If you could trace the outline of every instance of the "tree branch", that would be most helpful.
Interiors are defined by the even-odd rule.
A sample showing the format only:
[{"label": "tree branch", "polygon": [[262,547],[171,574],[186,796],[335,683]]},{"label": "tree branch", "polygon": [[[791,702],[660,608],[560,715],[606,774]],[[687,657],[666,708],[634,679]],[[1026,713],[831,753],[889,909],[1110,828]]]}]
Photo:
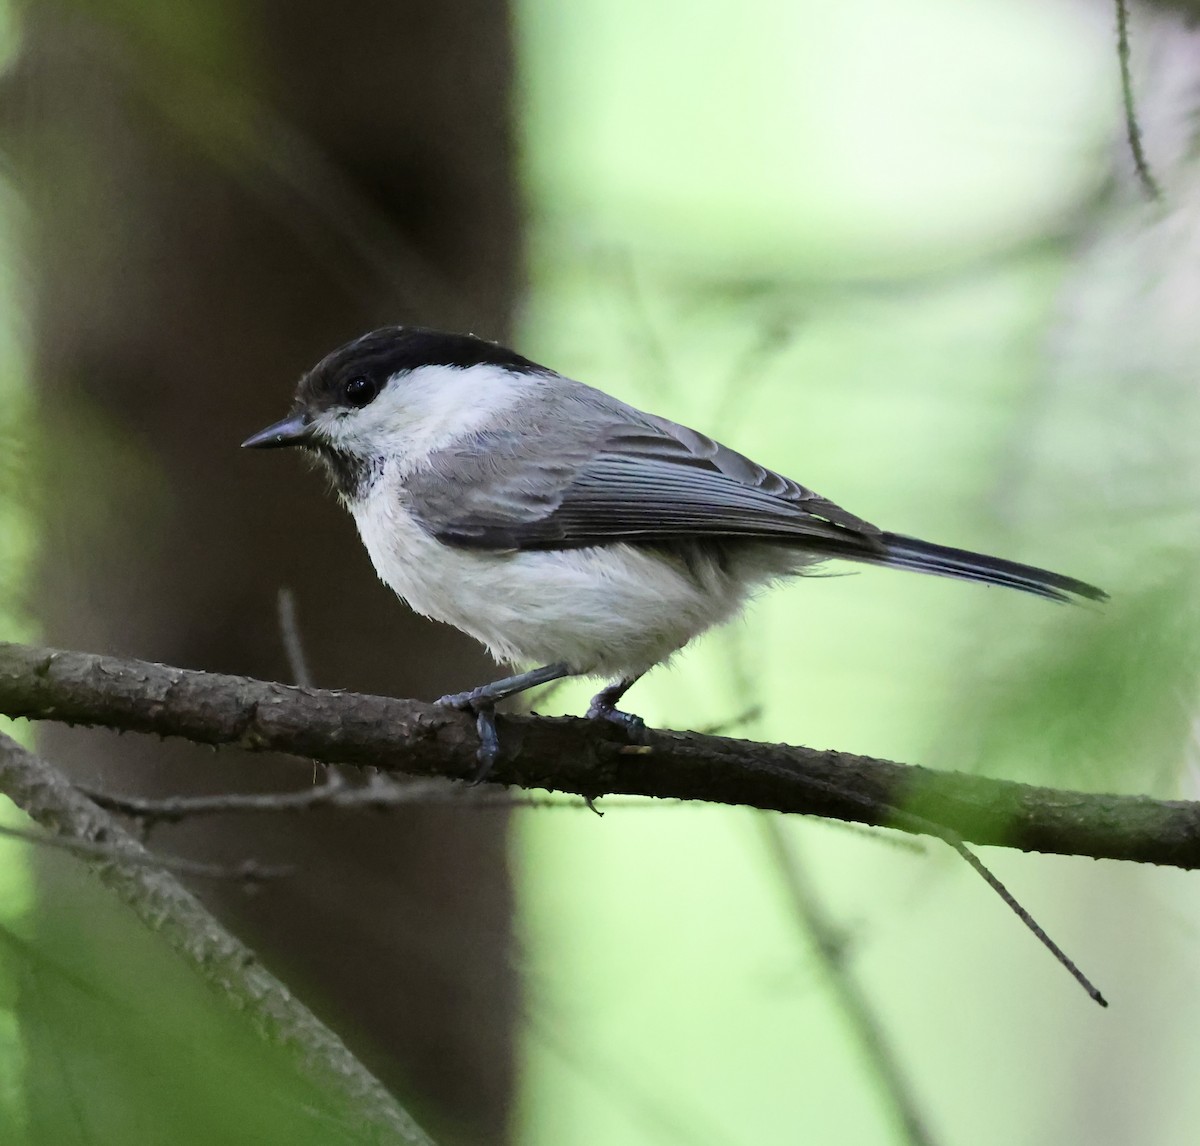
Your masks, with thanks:
[{"label": "tree branch", "polygon": [[432,1142],[339,1039],[258,962],[256,955],[235,938],[113,817],[77,791],[59,771],[0,732],[0,790],[39,823],[63,837],[103,849],[103,854],[88,860],[102,882],[116,892],[141,920],[197,971],[204,980],[250,1020],[267,1041],[290,1051],[300,1073],[332,1100],[347,1132],[357,1141],[414,1146],[432,1146]]},{"label": "tree branch", "polygon": [[[574,793],[590,799],[617,794],[697,800],[816,815],[919,832],[924,820],[943,827],[971,842],[1040,852],[1148,862],[1190,869],[1200,867],[1200,803],[1057,790],[928,769],[863,756],[687,733],[651,732],[647,744],[629,745],[618,730],[575,718],[506,717],[499,722],[503,755],[492,776],[497,782]],[[0,643],[0,711],[6,715],[181,737],[203,744],[288,753],[333,764],[367,765],[411,775],[469,779],[476,770],[474,721],[463,713],[413,701],[304,688],[110,657]]]}]

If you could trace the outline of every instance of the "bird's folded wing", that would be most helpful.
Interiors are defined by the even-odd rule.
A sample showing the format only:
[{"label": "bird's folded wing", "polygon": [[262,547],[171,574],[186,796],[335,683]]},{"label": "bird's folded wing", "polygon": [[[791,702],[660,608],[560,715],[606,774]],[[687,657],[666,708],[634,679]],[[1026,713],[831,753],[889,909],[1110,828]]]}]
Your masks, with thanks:
[{"label": "bird's folded wing", "polygon": [[482,432],[435,454],[405,481],[409,508],[432,534],[444,542],[466,547],[512,550],[579,547],[615,541],[667,542],[680,539],[852,540],[869,548],[880,531],[817,494],[690,429],[626,407],[620,411],[602,410],[581,418],[579,408],[520,434],[510,431]]}]

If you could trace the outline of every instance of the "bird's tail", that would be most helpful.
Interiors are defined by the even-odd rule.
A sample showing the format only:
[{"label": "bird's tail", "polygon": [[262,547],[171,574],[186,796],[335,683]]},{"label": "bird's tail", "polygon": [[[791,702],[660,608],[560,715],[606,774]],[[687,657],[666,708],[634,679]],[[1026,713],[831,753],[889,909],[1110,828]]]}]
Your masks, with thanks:
[{"label": "bird's tail", "polygon": [[870,538],[874,546],[848,545],[844,549],[836,542],[829,546],[830,556],[839,556],[850,560],[1008,587],[1058,602],[1069,602],[1080,598],[1096,601],[1107,600],[1107,594],[1091,584],[1046,570],[987,555],[940,545],[905,536],[885,532]]}]

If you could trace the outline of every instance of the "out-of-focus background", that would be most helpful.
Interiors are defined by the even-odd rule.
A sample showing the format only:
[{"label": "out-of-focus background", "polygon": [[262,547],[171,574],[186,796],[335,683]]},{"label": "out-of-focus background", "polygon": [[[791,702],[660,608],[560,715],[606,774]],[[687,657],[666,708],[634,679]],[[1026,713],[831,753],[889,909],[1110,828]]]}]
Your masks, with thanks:
[{"label": "out-of-focus background", "polygon": [[[290,589],[316,684],[430,698],[495,672],[465,637],[414,619],[375,582],[349,522],[297,458],[239,453],[240,438],[284,413],[297,375],[334,345],[385,321],[469,329],[725,441],[890,529],[1037,563],[1102,584],[1114,595],[1106,608],[1058,608],[1016,594],[880,570],[806,581],[778,591],[636,687],[629,704],[648,719],[1076,788],[1196,797],[1198,416],[1200,209],[1194,145],[1200,42],[1174,14],[1134,10],[1133,65],[1141,129],[1162,200],[1152,203],[1134,174],[1122,119],[1114,8],[1100,0],[732,0],[440,2],[0,0],[5,168],[0,193],[0,373],[5,451],[0,517],[4,636],[286,679],[276,595]],[[152,845],[189,856],[298,862],[300,874],[256,891],[205,885],[204,900],[340,1033],[442,1143],[616,1146],[736,1143],[1192,1143],[1200,1049],[1198,881],[1188,874],[987,849],[985,858],[1103,989],[1113,1006],[1097,1009],[949,849],[745,811],[612,801],[601,810],[432,808],[198,822],[156,830]],[[0,840],[0,1142],[342,1142],[310,1093],[72,860]],[[38,735],[47,756],[97,788],[154,793],[305,787],[312,767],[61,729]],[[583,687],[558,690],[544,708],[578,712]]]}]

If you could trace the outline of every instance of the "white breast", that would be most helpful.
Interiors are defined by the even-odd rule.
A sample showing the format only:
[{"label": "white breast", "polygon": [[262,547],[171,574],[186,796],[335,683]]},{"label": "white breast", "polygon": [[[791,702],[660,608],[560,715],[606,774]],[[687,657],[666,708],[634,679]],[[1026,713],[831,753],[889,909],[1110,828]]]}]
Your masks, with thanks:
[{"label": "white breast", "polygon": [[379,577],[420,614],[454,625],[482,642],[497,660],[516,666],[565,662],[574,672],[611,678],[637,675],[670,656],[696,635],[736,614],[752,590],[795,566],[795,559],[772,547],[746,553],[732,570],[715,560],[697,560],[688,567],[647,550],[623,544],[557,551],[493,552],[449,547],[430,537],[405,509],[397,490],[398,474],[384,474],[365,498],[349,507]]}]

